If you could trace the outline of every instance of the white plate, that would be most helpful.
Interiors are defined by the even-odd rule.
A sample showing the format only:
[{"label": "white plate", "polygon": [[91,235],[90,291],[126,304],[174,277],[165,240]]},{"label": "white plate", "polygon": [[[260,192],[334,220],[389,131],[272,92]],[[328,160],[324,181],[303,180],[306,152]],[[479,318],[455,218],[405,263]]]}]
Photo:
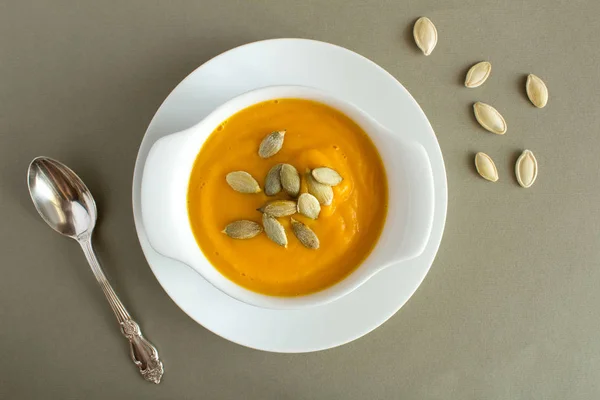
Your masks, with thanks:
[{"label": "white plate", "polygon": [[[394,77],[369,60],[349,50],[326,43],[301,39],[278,39],[253,43],[230,50],[205,63],[183,80],[164,101],[151,122],[141,144],[135,167],[133,186],[133,205],[135,225],[144,254],[155,276],[168,294],[182,310],[204,327],[233,342],[256,349],[279,352],[309,352],[335,347],[359,338],[379,326],[400,309],[416,290],[429,270],[439,246],[445,224],[447,201],[447,182],[441,151],[434,133],[425,115],[409,93]],[[140,192],[142,169],[151,146],[160,137],[192,126],[225,101],[247,91],[270,85],[307,85],[325,90],[355,104],[390,129],[420,142],[425,148],[430,158],[434,177],[435,195],[434,221],[430,240],[423,254],[416,259],[398,264],[381,272],[349,295],[329,304],[309,309],[293,310],[273,310],[257,308],[238,301],[220,292],[189,267],[160,255],[150,247],[142,223],[140,208]]]}]

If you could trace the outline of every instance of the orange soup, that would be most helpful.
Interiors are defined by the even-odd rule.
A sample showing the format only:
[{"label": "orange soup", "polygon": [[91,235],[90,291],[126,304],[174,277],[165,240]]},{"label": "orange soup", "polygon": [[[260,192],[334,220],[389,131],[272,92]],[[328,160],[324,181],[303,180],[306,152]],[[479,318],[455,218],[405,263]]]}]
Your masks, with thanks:
[{"label": "orange soup", "polygon": [[[250,290],[267,295],[282,296],[299,296],[322,290],[340,281],[359,266],[375,246],[383,228],[386,216],[388,196],[387,180],[383,164],[375,146],[365,132],[344,114],[324,104],[300,99],[282,99],[256,104],[237,113],[224,122],[210,135],[197,156],[191,175],[188,192],[188,210],[191,226],[198,245],[214,267],[230,280]],[[301,194],[307,190],[303,175],[305,170],[325,166],[335,169],[344,180],[333,188],[334,197],[331,206],[321,206],[321,213],[316,221],[295,213],[293,218],[306,224],[319,238],[320,246],[317,250],[304,247],[293,234],[289,217],[277,218],[285,229],[288,240],[287,248],[279,246],[268,238],[264,232],[247,240],[232,239],[222,232],[229,223],[239,220],[250,220],[261,224],[262,216],[258,209],[269,201],[277,199],[292,199],[283,191],[273,197],[264,195],[264,182],[269,169],[279,163],[288,163],[296,168],[302,177]],[[224,179],[232,171],[246,171],[257,180],[263,190],[255,194],[245,194],[234,191]],[[258,156],[259,145],[267,134],[286,129],[283,147],[274,156],[264,159]]]}]

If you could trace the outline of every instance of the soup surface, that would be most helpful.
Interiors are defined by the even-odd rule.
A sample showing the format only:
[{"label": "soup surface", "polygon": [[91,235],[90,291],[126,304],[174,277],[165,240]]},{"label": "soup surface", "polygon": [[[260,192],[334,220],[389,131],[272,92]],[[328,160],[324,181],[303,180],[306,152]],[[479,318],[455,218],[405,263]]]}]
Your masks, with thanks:
[{"label": "soup surface", "polygon": [[[340,281],[360,265],[374,247],[383,228],[387,210],[388,192],[386,174],[380,157],[373,143],[363,130],[344,114],[324,104],[300,99],[281,99],[256,104],[237,113],[224,122],[210,135],[197,156],[190,179],[188,193],[188,210],[191,226],[198,245],[214,267],[230,280],[252,291],[275,296],[299,296],[322,290]],[[314,231],[320,240],[320,249],[312,250],[304,247],[292,233],[289,216],[278,219],[285,228],[288,239],[288,247],[284,248],[269,240],[264,232],[253,238],[245,240],[232,239],[222,232],[226,225],[237,220],[251,220],[261,224],[262,214],[255,210],[271,200],[291,198],[282,191],[274,196],[265,196],[264,181],[268,171],[279,162],[293,165],[302,176],[306,168],[331,167],[343,177],[343,182],[333,187],[334,197],[331,206],[322,206],[318,220],[313,220],[294,213],[293,218],[304,223]],[[255,194],[245,194],[234,191],[226,182],[225,177],[229,172],[242,170],[250,173],[259,183],[263,192]],[[277,130],[286,130],[283,147],[278,153],[267,159],[259,158],[258,147],[266,135]],[[306,192],[306,184],[302,178],[301,193]]]}]

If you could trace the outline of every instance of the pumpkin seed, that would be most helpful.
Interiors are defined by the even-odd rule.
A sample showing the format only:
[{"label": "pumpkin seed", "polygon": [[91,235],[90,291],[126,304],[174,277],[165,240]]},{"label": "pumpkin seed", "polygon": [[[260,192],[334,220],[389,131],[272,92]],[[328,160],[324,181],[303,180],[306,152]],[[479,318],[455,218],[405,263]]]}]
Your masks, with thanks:
[{"label": "pumpkin seed", "polygon": [[265,213],[266,213],[274,217],[282,217],[289,216],[295,214],[297,209],[297,205],[295,201],[287,200],[277,200],[270,202],[256,210]]},{"label": "pumpkin seed", "polygon": [[307,169],[305,173],[305,177],[307,184],[308,192],[314,196],[318,200],[321,205],[331,205],[333,198],[333,191],[331,186],[320,183],[315,180],[312,175],[310,169]]},{"label": "pumpkin seed", "polygon": [[473,105],[475,117],[481,126],[485,129],[493,133],[501,135],[505,134],[507,130],[507,126],[506,122],[500,113],[493,107],[485,103],[477,102]]},{"label": "pumpkin seed", "polygon": [[320,167],[312,170],[312,175],[315,180],[320,183],[331,186],[335,186],[339,184],[343,179],[340,174],[336,171],[330,168],[326,167]]},{"label": "pumpkin seed", "polygon": [[227,183],[236,191],[242,193],[257,193],[261,192],[261,188],[255,179],[248,173],[244,171],[235,171],[227,174],[226,179]]},{"label": "pumpkin seed", "polygon": [[317,236],[309,227],[291,217],[291,224],[293,232],[300,242],[306,247],[310,249],[318,249],[320,244]]},{"label": "pumpkin seed", "polygon": [[477,172],[485,179],[492,182],[496,182],[499,178],[497,169],[492,159],[486,154],[482,152],[478,152],[475,157],[475,164]]},{"label": "pumpkin seed", "polygon": [[537,161],[533,153],[529,150],[525,150],[518,159],[515,166],[515,173],[518,183],[524,188],[528,188],[533,185],[537,177],[538,170],[538,166]]},{"label": "pumpkin seed", "polygon": [[264,138],[260,145],[258,154],[262,158],[268,158],[274,155],[279,152],[282,147],[286,130],[276,131],[271,133]]},{"label": "pumpkin seed", "polygon": [[226,234],[229,237],[235,239],[248,239],[252,238],[261,233],[263,229],[261,225],[253,221],[245,220],[240,220],[228,224],[222,232]]},{"label": "pumpkin seed", "polygon": [[321,209],[319,201],[312,194],[304,193],[299,196],[297,206],[297,211],[301,214],[309,218],[317,220]]},{"label": "pumpkin seed", "polygon": [[281,168],[283,164],[277,164],[271,168],[267,174],[265,181],[265,194],[268,196],[272,196],[280,192],[282,188],[281,186],[280,173]]},{"label": "pumpkin seed", "polygon": [[540,78],[533,74],[529,74],[527,79],[526,86],[526,91],[529,98],[532,103],[535,107],[542,108],[546,106],[548,99],[548,90],[546,85]]},{"label": "pumpkin seed", "polygon": [[437,31],[435,25],[426,17],[420,17],[416,22],[413,29],[413,33],[416,44],[421,49],[425,56],[429,56],[434,49],[437,43],[438,37]]},{"label": "pumpkin seed", "polygon": [[270,239],[277,244],[286,248],[288,243],[284,228],[279,221],[270,215],[264,212],[263,216],[262,221],[265,232]]},{"label": "pumpkin seed", "polygon": [[293,197],[297,197],[300,190],[300,177],[295,167],[289,164],[282,164],[280,175],[281,185],[287,194]]},{"label": "pumpkin seed", "polygon": [[481,86],[485,82],[489,76],[491,72],[492,67],[490,63],[486,61],[482,61],[472,66],[467,73],[465,81],[465,86],[468,88],[473,88]]}]

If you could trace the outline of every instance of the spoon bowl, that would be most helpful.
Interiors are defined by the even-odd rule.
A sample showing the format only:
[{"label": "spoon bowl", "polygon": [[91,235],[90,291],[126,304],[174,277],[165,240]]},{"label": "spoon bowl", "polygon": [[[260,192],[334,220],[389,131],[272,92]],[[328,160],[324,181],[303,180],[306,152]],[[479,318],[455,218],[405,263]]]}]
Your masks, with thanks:
[{"label": "spoon bowl", "polygon": [[97,219],[97,211],[95,202],[89,190],[82,181],[70,168],[55,160],[45,157],[37,157],[30,164],[28,171],[28,185],[32,200],[36,209],[40,215],[49,226],[60,234],[76,239],[84,235],[91,235]]}]

